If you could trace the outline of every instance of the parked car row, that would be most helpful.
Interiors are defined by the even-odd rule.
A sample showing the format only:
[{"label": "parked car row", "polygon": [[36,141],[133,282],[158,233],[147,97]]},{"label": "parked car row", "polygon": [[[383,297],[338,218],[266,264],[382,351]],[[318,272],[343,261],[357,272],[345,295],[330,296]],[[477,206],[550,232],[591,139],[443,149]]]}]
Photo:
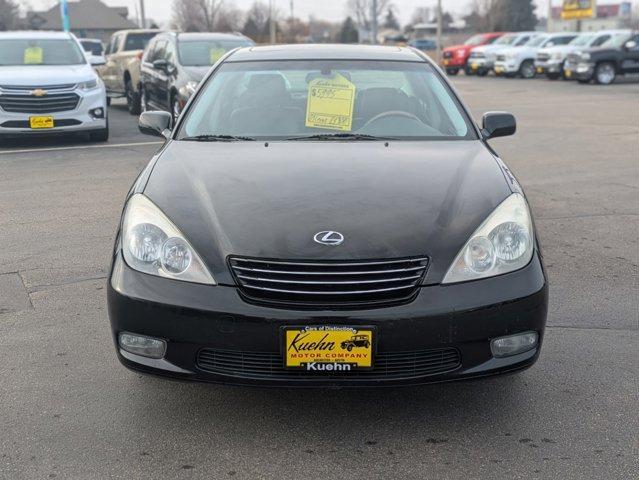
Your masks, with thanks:
[{"label": "parked car row", "polygon": [[463,44],[444,49],[442,66],[449,75],[456,75],[461,69],[468,75],[484,76],[491,72],[498,76],[532,78],[538,75],[543,75],[552,80],[560,79],[575,79],[583,83],[594,81],[599,84],[612,84],[619,75],[639,73],[639,33],[628,30],[608,30],[604,31],[583,33],[571,32],[550,33],[532,32],[517,32],[509,33],[497,32],[475,35]]}]

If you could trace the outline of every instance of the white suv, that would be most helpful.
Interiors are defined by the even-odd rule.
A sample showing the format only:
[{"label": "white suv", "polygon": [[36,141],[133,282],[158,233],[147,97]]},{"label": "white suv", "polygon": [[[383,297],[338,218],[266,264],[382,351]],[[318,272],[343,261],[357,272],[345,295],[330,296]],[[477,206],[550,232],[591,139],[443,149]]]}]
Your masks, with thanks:
[{"label": "white suv", "polygon": [[524,45],[519,47],[513,47],[500,51],[496,59],[494,70],[497,75],[503,75],[512,77],[517,75],[523,78],[532,78],[536,76],[535,60],[537,53],[540,49],[550,47],[556,45],[566,45],[576,37],[578,33],[562,32],[563,33],[544,34],[534,38]]},{"label": "white suv", "polygon": [[523,45],[540,34],[536,32],[517,32],[515,33],[509,33],[502,36],[492,43],[476,47],[472,49],[468,60],[469,70],[470,74],[476,74],[479,76],[485,76],[493,69],[498,53],[505,49],[512,47],[518,47]]},{"label": "white suv", "polygon": [[92,67],[104,62],[100,57],[91,57],[91,64],[75,35],[62,32],[0,32],[0,137],[30,135],[39,133],[86,132],[93,141],[107,141],[109,136],[105,87]]}]

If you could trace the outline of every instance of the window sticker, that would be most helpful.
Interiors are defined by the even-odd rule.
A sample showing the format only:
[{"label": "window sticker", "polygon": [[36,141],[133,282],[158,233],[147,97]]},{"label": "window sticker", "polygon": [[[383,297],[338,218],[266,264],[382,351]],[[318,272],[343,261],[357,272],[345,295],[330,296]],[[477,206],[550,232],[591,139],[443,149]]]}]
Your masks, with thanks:
[{"label": "window sticker", "polygon": [[309,82],[306,122],[306,127],[348,131],[352,130],[353,111],[356,89],[355,85],[338,73],[331,77],[319,77]]},{"label": "window sticker", "polygon": [[44,63],[43,53],[43,49],[41,47],[33,46],[25,49],[24,54],[24,65],[35,64],[40,64]]},{"label": "window sticker", "polygon": [[210,60],[211,64],[215,64],[220,58],[226,54],[226,50],[222,48],[213,48],[211,49],[210,50]]}]

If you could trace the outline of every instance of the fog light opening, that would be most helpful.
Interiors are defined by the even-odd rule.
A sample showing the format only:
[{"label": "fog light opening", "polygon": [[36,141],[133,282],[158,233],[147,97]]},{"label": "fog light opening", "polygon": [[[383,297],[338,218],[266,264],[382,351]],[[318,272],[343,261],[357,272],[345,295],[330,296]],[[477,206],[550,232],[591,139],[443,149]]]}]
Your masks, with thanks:
[{"label": "fog light opening", "polygon": [[100,119],[104,118],[105,111],[103,108],[99,107],[89,111],[89,114],[95,119]]},{"label": "fog light opening", "polygon": [[163,340],[153,338],[129,333],[120,333],[118,339],[120,348],[130,353],[150,358],[159,359],[163,358],[166,351],[166,342]]},{"label": "fog light opening", "polygon": [[497,358],[510,356],[519,354],[533,349],[538,345],[538,332],[526,332],[514,335],[501,337],[493,339],[490,344],[492,355]]}]

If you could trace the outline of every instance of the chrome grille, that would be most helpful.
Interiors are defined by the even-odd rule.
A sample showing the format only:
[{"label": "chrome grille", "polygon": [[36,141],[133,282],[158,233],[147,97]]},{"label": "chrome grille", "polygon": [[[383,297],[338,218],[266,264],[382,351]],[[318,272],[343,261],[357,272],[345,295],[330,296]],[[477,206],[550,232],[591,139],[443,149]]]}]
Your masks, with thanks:
[{"label": "chrome grille", "polygon": [[275,353],[263,353],[210,349],[199,350],[195,361],[199,369],[211,373],[242,378],[248,378],[261,379],[265,378],[276,379],[304,379],[327,380],[360,378],[361,379],[405,379],[439,374],[457,370],[461,365],[461,355],[456,348],[448,348],[413,351],[379,353],[374,357],[373,368],[341,372],[336,374],[328,374],[324,372],[309,372],[302,370],[285,369],[282,355]]},{"label": "chrome grille", "polygon": [[22,86],[18,85],[0,85],[1,90],[11,91],[28,92],[38,89],[42,89],[48,91],[48,92],[64,90],[73,90],[76,86],[76,84],[59,84],[57,85],[44,86],[42,85]]},{"label": "chrome grille", "polygon": [[506,60],[506,56],[503,54],[499,54],[496,56],[496,60],[502,62]]},{"label": "chrome grille", "polygon": [[470,55],[470,58],[485,58],[485,54],[482,52],[478,52],[473,51]]},{"label": "chrome grille", "polygon": [[325,308],[330,307],[372,305],[407,300],[416,294],[428,265],[428,259],[424,257],[416,258],[346,262],[342,261],[289,261],[256,259],[232,257],[230,261],[231,270],[243,294],[250,299],[266,302]]},{"label": "chrome grille", "polygon": [[550,54],[544,53],[538,53],[537,56],[537,60],[540,61],[545,62],[549,60],[550,60]]},{"label": "chrome grille", "polygon": [[62,93],[50,94],[40,97],[22,94],[0,94],[0,108],[7,112],[16,113],[31,113],[35,114],[46,113],[54,113],[74,110],[78,105],[80,98],[76,93]]}]

